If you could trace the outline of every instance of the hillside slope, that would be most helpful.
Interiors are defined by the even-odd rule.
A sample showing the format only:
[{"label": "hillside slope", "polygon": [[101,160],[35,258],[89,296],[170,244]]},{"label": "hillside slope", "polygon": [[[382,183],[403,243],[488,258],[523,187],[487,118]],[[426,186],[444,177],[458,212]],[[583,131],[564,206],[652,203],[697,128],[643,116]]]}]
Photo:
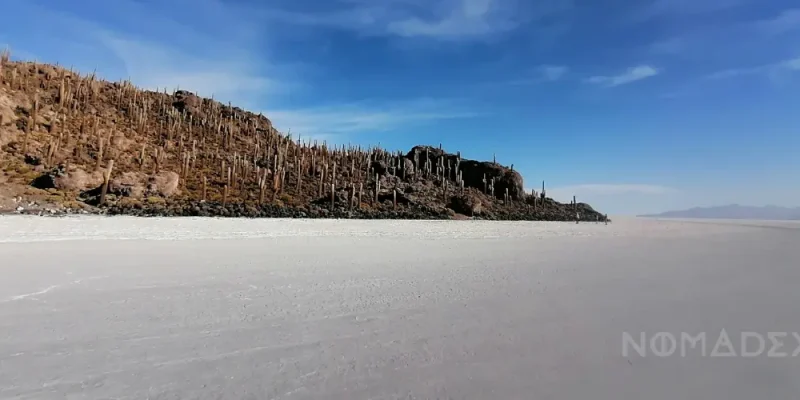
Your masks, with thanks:
[{"label": "hillside slope", "polygon": [[183,91],[161,92],[140,90],[130,82],[109,82],[51,65],[10,60],[6,53],[0,63],[0,211],[63,213],[77,211],[99,213],[145,215],[201,215],[271,217],[418,218],[449,218],[460,215],[491,219],[573,220],[578,212],[584,220],[601,220],[603,216],[584,203],[570,205],[558,203],[541,194],[526,194],[520,173],[496,163],[467,160],[436,147],[418,146],[406,153],[354,146],[333,146],[292,137],[276,130],[268,118]]}]

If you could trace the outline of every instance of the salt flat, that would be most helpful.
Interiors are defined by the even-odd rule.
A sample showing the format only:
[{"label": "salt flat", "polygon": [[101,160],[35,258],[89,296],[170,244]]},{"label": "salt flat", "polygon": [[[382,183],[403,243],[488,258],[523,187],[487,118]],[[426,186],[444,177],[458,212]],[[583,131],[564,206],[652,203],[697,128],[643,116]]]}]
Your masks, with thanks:
[{"label": "salt flat", "polygon": [[[621,218],[608,225],[522,222],[169,219],[79,217],[49,218],[3,216],[0,227],[0,398],[22,399],[200,399],[430,399],[796,399],[800,394],[800,354],[791,357],[798,344],[791,332],[800,332],[800,224],[757,221],[669,221]],[[659,356],[650,350],[665,350],[657,340],[645,355],[623,351],[623,335],[656,337],[659,332],[707,334],[707,351]],[[783,332],[785,357],[742,357],[741,332]],[[733,357],[710,356],[722,328],[732,340]]]}]

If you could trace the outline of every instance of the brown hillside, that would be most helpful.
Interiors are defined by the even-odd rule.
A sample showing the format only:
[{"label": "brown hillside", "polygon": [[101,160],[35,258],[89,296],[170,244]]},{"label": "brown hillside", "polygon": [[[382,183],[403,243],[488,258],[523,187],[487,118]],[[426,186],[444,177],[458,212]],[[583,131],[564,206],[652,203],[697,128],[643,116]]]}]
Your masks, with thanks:
[{"label": "brown hillside", "polygon": [[110,82],[55,66],[10,60],[6,52],[0,60],[0,210],[70,212],[75,210],[142,215],[296,216],[322,216],[376,218],[449,218],[459,213],[483,218],[572,220],[579,211],[583,219],[594,220],[603,217],[586,204],[563,205],[541,195],[526,194],[520,173],[496,163],[467,160],[434,147],[418,146],[406,154],[375,148],[337,146],[305,141],[277,131],[267,117],[181,91],[169,93],[140,90],[130,82]]}]

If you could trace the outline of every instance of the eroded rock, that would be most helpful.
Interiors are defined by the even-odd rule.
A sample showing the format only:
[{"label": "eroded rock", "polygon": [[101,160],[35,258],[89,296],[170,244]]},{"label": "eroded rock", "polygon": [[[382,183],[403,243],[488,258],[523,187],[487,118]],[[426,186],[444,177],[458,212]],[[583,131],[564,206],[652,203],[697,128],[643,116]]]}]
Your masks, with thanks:
[{"label": "eroded rock", "polygon": [[75,190],[89,190],[97,187],[103,183],[103,176],[101,171],[97,171],[89,173],[79,168],[70,168],[70,171],[66,171],[65,173],[56,175],[53,180],[55,189],[71,191]]},{"label": "eroded rock", "polygon": [[458,213],[470,216],[476,216],[482,214],[482,202],[477,196],[470,194],[465,194],[451,197],[448,207]]},{"label": "eroded rock", "polygon": [[145,195],[147,178],[144,174],[137,172],[126,172],[113,178],[109,183],[109,192],[118,196],[137,198],[141,198]]},{"label": "eroded rock", "polygon": [[148,183],[147,192],[159,195],[163,197],[170,197],[178,193],[179,180],[180,176],[176,173],[171,171],[163,171],[150,177]]}]

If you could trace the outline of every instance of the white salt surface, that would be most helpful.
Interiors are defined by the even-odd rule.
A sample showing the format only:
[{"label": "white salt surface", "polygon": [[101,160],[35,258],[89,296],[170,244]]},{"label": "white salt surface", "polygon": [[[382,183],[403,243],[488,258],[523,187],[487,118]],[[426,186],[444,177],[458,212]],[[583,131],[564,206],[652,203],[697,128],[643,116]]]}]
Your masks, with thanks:
[{"label": "white salt surface", "polygon": [[[800,353],[793,332],[800,332],[800,223],[755,221],[666,221],[618,218],[612,224],[449,221],[258,220],[3,216],[0,225],[0,399],[241,399],[795,399],[800,397]],[[649,338],[660,332],[707,334],[707,349],[662,357],[621,352],[623,333]],[[741,332],[788,334],[780,339],[787,357],[768,357],[771,342],[758,357],[742,357]],[[732,338],[735,357],[710,357],[722,329]]]},{"label": "white salt surface", "polygon": [[[545,238],[563,236],[674,236],[701,235],[720,231],[719,225],[736,226],[776,227],[790,229],[800,229],[800,222],[752,221],[684,221],[673,220],[668,223],[654,224],[652,220],[622,217],[621,221],[607,225],[598,223],[542,222],[446,221],[363,220],[303,219],[241,219],[219,218],[157,218],[84,216],[46,217],[13,215],[0,217],[0,243],[8,243],[69,240],[90,240],[103,239],[130,240],[134,239],[155,240],[228,239],[337,236],[350,237],[400,237],[428,239],[519,238]],[[698,226],[699,222],[713,223]]]}]

